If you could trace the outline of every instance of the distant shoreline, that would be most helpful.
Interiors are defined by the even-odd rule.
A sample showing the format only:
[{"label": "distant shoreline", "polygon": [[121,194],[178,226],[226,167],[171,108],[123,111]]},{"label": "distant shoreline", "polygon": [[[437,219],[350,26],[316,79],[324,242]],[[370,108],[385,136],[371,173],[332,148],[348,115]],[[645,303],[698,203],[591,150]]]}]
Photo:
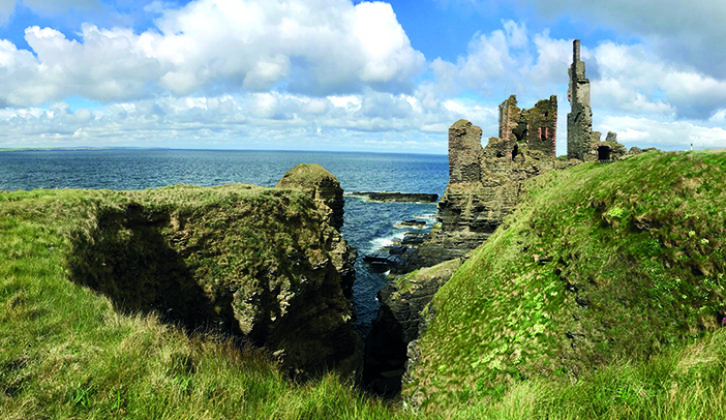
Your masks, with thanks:
[{"label": "distant shoreline", "polygon": [[396,152],[370,151],[336,151],[314,150],[285,150],[263,149],[232,149],[178,148],[148,147],[150,148],[138,147],[69,147],[47,148],[38,147],[36,148],[0,148],[0,152],[34,152],[57,151],[112,151],[116,150],[123,151],[177,151],[222,152],[245,152],[286,153],[310,153],[315,154],[320,153],[349,154],[367,154],[390,155],[409,155],[432,156],[447,156],[447,154],[434,153]]}]

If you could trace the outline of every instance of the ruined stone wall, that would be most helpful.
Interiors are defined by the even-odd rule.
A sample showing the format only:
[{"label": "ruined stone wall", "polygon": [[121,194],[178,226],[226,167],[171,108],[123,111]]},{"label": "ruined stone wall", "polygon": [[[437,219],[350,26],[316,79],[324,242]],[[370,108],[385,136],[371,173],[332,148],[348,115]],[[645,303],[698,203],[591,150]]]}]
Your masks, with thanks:
[{"label": "ruined stone wall", "polygon": [[556,156],[557,105],[557,97],[553,95],[547,100],[539,100],[533,108],[523,111],[527,129],[526,143],[529,150],[538,150],[554,157]]},{"label": "ruined stone wall", "polygon": [[[450,177],[447,189],[438,204],[437,218],[442,228],[433,232],[429,240],[418,248],[416,258],[411,261],[412,267],[430,266],[449,259],[461,257],[485,241],[503,221],[505,217],[514,211],[519,200],[522,181],[549,170],[564,167],[573,163],[560,161],[554,157],[553,146],[538,148],[543,142],[540,138],[529,139],[536,147],[530,147],[525,139],[518,141],[514,137],[507,140],[495,137],[489,139],[487,146],[482,149],[480,142],[482,130],[468,121],[459,120],[449,129],[449,147]],[[526,111],[535,116],[533,123],[556,129],[556,107],[556,97],[549,100],[541,101],[542,105]],[[510,97],[500,109],[505,114],[516,105],[516,98]],[[548,138],[553,145],[556,137],[553,132]],[[518,146],[517,153],[512,153],[513,144]]]},{"label": "ruined stone wall", "polygon": [[580,60],[580,43],[578,39],[573,42],[573,62],[569,69],[569,78],[568,99],[571,105],[571,111],[568,115],[568,158],[584,160],[586,154],[593,137],[592,126],[592,111],[590,105],[590,82],[585,75],[585,63]]},{"label": "ruined stone wall", "polygon": [[504,141],[508,142],[516,139],[514,132],[518,128],[522,114],[521,109],[517,107],[517,100],[515,95],[512,95],[499,106],[499,130],[498,137]]},{"label": "ruined stone wall", "polygon": [[501,141],[497,147],[507,148],[510,154],[515,147],[519,148],[525,146],[531,150],[539,150],[556,157],[557,102],[557,97],[553,95],[547,100],[540,100],[532,109],[520,109],[517,105],[516,95],[512,95],[499,106],[499,137]]}]

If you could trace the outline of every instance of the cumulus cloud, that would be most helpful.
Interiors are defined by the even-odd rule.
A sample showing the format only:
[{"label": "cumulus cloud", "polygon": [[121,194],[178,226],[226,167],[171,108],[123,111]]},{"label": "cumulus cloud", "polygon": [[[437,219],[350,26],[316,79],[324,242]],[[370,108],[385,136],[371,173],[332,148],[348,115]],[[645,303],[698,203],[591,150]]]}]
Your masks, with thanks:
[{"label": "cumulus cloud", "polygon": [[[63,102],[54,103],[45,108],[35,107],[0,109],[0,122],[5,128],[3,146],[21,147],[86,145],[121,146],[135,145],[171,147],[225,147],[300,148],[302,141],[316,140],[308,146],[339,150],[364,150],[368,148],[387,148],[407,137],[409,144],[407,150],[428,153],[445,153],[447,139],[444,133],[450,124],[479,105],[469,104],[453,110],[450,104],[438,103],[432,108],[421,102],[420,94],[396,94],[367,90],[358,94],[316,97],[280,92],[265,92],[183,97],[167,96],[130,102],[123,102],[92,108],[73,109]],[[385,140],[389,143],[386,147],[375,142]],[[275,144],[263,143],[273,139]]]},{"label": "cumulus cloud", "polygon": [[[322,96],[332,93],[358,92],[367,87],[394,92],[404,92],[413,90],[413,78],[423,70],[424,56],[412,48],[389,3],[366,2],[355,5],[346,0],[294,0],[286,2],[271,2],[264,0],[196,0],[179,9],[163,11],[157,22],[158,30],[149,30],[139,34],[124,28],[103,29],[89,24],[83,25],[78,42],[51,28],[29,27],[24,36],[33,51],[19,50],[9,41],[1,41],[0,74],[11,79],[0,88],[0,100],[12,105],[26,106],[78,95],[101,101],[129,100],[168,91],[178,95],[221,89],[256,91],[278,90]],[[155,11],[164,3],[154,3]]]},{"label": "cumulus cloud", "polygon": [[469,43],[466,55],[458,57],[455,64],[438,58],[432,62],[431,67],[443,91],[452,92],[457,90],[472,89],[485,94],[491,93],[493,82],[504,79],[512,75],[519,75],[519,71],[531,60],[527,52],[528,40],[526,27],[522,24],[518,24],[512,21],[505,21],[502,29],[497,29],[488,34],[477,33]]},{"label": "cumulus cloud", "polygon": [[719,127],[687,120],[679,121],[662,121],[645,118],[638,118],[626,116],[606,117],[603,122],[603,127],[607,130],[618,132],[618,140],[622,143],[630,146],[647,147],[656,147],[667,150],[689,150],[691,143],[695,149],[716,148],[722,148],[726,142],[726,129]]},{"label": "cumulus cloud", "polygon": [[726,101],[726,80],[720,80],[698,72],[688,66],[671,63],[650,52],[642,45],[621,45],[610,42],[605,42],[592,49],[591,56],[598,66],[599,78],[593,81],[593,99],[606,104],[611,108],[634,115],[658,115],[671,118],[686,118],[706,120]]},{"label": "cumulus cloud", "polygon": [[519,0],[519,2],[528,5],[534,4],[543,16],[553,18],[565,13],[578,19],[582,19],[586,25],[593,26],[599,25],[616,29],[639,37],[653,50],[670,61],[681,63],[690,63],[701,73],[719,78],[726,77],[726,50],[719,47],[726,44],[726,28],[723,24],[726,19],[726,9],[722,0],[701,0],[697,1],[667,0],[610,0],[606,2],[570,0],[539,0],[529,1]]},{"label": "cumulus cloud", "polygon": [[[484,128],[484,138],[497,134],[498,104],[514,93],[524,108],[555,93],[560,99],[558,153],[565,153],[568,68],[571,61],[571,40],[554,37],[547,31],[532,33],[523,22],[503,21],[500,27],[473,35],[465,53],[454,60],[434,59],[427,63],[421,53],[413,48],[389,3],[365,2],[354,5],[348,0],[293,0],[282,2],[255,0],[197,0],[177,9],[160,0],[148,4],[147,12],[158,16],[155,28],[139,33],[123,28],[101,28],[85,23],[74,40],[55,29],[32,26],[24,32],[30,50],[21,49],[8,40],[0,40],[0,124],[7,128],[4,146],[62,145],[146,145],[180,147],[263,147],[298,148],[302,145],[339,150],[407,146],[410,151],[446,153],[447,127],[462,117]],[[621,140],[629,145],[686,148],[691,140],[706,147],[724,141],[726,81],[690,65],[670,61],[643,41],[625,45],[610,41],[582,47],[592,85],[592,102],[596,131],[617,131]],[[102,106],[75,109],[58,101],[74,96],[100,101]],[[428,73],[421,79],[417,78],[428,64]]]}]

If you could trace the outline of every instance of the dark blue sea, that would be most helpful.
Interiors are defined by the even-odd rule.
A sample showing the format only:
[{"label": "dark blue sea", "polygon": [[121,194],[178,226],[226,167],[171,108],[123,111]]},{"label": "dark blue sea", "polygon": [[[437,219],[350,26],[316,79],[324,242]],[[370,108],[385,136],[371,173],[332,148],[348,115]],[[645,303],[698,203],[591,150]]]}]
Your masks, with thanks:
[{"label": "dark blue sea", "polygon": [[[69,188],[94,189],[146,189],[178,184],[209,186],[233,183],[245,183],[272,187],[290,169],[299,163],[318,163],[335,175],[346,192],[363,191],[413,192],[443,194],[448,180],[448,160],[446,155],[434,155],[269,151],[134,150],[113,150],[27,151],[0,151],[0,190],[17,190]],[[365,255],[376,251],[402,237],[406,230],[394,227],[398,222],[416,218],[427,221],[428,229],[433,222],[436,211],[436,204],[383,203],[369,202],[359,198],[346,197],[343,235],[348,242],[360,251],[356,265],[357,277],[354,292],[359,326],[364,332],[377,314],[378,306],[376,295],[386,282],[385,275],[371,272],[362,260]]]}]

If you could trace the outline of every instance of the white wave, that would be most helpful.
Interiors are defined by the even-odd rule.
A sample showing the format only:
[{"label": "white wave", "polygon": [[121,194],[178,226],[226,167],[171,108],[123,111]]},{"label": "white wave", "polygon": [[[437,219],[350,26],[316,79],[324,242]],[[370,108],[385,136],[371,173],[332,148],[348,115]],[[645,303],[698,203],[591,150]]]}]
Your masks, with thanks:
[{"label": "white wave", "polygon": [[394,240],[400,240],[400,236],[394,235],[389,236],[376,238],[370,241],[370,251],[376,251],[382,249],[386,247],[394,246]]}]

